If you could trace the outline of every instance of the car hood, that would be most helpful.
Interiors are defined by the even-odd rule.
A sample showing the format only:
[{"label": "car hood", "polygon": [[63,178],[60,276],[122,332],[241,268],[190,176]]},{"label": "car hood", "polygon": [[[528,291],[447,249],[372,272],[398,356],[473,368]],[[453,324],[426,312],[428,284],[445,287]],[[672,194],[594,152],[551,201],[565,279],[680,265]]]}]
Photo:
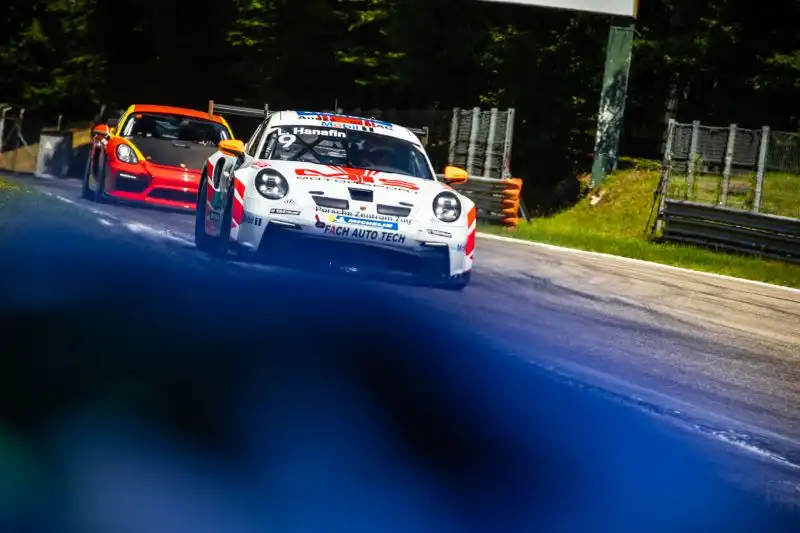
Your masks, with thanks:
[{"label": "car hood", "polygon": [[[325,207],[332,209],[343,200],[347,201],[347,207],[341,210],[366,214],[391,216],[406,222],[430,211],[431,203],[436,194],[452,188],[441,182],[398,174],[335,166],[281,161],[256,161],[249,170],[251,181],[261,168],[271,168],[287,178],[290,184],[290,195],[296,197],[297,193],[311,195],[319,210],[325,211]],[[468,199],[461,198],[468,203]]]},{"label": "car hood", "polygon": [[137,147],[149,163],[170,167],[183,168],[197,171],[201,170],[207,158],[211,156],[217,149],[215,145],[207,146],[201,145],[193,142],[142,137],[127,139]]},{"label": "car hood", "polygon": [[346,192],[349,187],[371,191],[375,194],[386,192],[393,192],[400,198],[412,198],[417,195],[434,193],[449,189],[447,185],[438,181],[414,177],[402,174],[383,172],[338,166],[280,161],[258,161],[253,166],[257,169],[268,167],[275,169],[291,181],[296,181],[300,184],[307,184],[309,190],[317,189]]}]

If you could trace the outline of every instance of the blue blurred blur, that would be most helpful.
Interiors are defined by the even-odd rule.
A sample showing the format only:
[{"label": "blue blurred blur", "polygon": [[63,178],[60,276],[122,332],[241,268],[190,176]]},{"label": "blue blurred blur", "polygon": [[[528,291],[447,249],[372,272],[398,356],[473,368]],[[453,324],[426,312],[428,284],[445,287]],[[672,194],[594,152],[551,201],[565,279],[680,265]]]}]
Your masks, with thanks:
[{"label": "blue blurred blur", "polygon": [[781,511],[721,480],[699,449],[676,432],[639,413],[558,381],[494,347],[476,334],[481,317],[468,324],[425,308],[378,284],[286,271],[263,272],[205,260],[194,252],[103,232],[77,221],[61,221],[57,232],[45,216],[22,232],[5,232],[0,238],[0,321],[4,370],[0,374],[0,533],[61,533],[440,532],[740,532],[800,531]]}]

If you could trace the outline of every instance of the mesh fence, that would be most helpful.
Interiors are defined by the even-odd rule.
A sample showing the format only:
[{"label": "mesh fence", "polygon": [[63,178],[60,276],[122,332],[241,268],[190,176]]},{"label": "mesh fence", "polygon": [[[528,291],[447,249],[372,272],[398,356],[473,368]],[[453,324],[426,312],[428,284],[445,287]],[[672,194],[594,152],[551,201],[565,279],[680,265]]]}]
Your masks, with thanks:
[{"label": "mesh fence", "polygon": [[[495,178],[502,178],[506,163],[505,151],[509,120],[512,116],[509,111],[491,110],[481,110],[477,111],[471,110],[456,110],[457,116],[457,126],[456,140],[453,153],[453,165],[469,169],[471,174]],[[472,156],[470,159],[470,147],[472,143]]]},{"label": "mesh fence", "polygon": [[[675,123],[671,140],[667,197],[674,200],[682,200],[722,207],[791,217],[800,218],[800,135],[781,132],[771,132],[765,140],[763,130],[757,130],[732,127],[715,127]],[[759,200],[759,164],[763,141],[767,141],[760,192]]]},{"label": "mesh fence", "polygon": [[761,205],[761,212],[800,218],[800,133],[771,132],[767,148]]}]

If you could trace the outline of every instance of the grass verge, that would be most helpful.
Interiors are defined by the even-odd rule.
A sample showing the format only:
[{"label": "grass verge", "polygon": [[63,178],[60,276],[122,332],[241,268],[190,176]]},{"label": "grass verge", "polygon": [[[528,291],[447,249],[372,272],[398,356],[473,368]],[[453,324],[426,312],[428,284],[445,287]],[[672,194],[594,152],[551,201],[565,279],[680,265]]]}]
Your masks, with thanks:
[{"label": "grass verge", "polygon": [[0,198],[6,197],[10,195],[11,193],[19,191],[20,189],[19,185],[8,180],[0,173]]},{"label": "grass verge", "polygon": [[593,207],[589,198],[583,199],[578,205],[549,218],[533,219],[530,223],[522,222],[518,230],[511,232],[497,226],[480,223],[479,231],[578,249],[605,253],[703,271],[800,288],[800,265],[770,259],[712,251],[698,247],[650,242],[645,231],[653,203],[653,193],[660,177],[657,171],[635,168],[611,174],[604,185],[602,200]]}]

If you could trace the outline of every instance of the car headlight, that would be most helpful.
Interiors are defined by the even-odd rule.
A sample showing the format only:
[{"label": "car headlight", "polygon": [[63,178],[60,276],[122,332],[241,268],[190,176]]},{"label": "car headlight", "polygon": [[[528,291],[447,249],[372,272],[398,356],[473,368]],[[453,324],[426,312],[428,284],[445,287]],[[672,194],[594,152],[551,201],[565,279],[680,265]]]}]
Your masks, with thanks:
[{"label": "car headlight", "polygon": [[435,197],[433,203],[433,210],[436,217],[443,222],[450,223],[455,221],[460,217],[462,208],[461,204],[457,196],[451,192],[442,192]]},{"label": "car headlight", "polygon": [[130,145],[123,143],[117,146],[116,151],[116,155],[119,160],[126,163],[133,164],[138,163],[138,159]]},{"label": "car headlight", "polygon": [[288,194],[289,188],[287,180],[279,173],[273,169],[262,169],[255,177],[255,187],[259,194],[268,199],[275,200],[281,199]]}]

